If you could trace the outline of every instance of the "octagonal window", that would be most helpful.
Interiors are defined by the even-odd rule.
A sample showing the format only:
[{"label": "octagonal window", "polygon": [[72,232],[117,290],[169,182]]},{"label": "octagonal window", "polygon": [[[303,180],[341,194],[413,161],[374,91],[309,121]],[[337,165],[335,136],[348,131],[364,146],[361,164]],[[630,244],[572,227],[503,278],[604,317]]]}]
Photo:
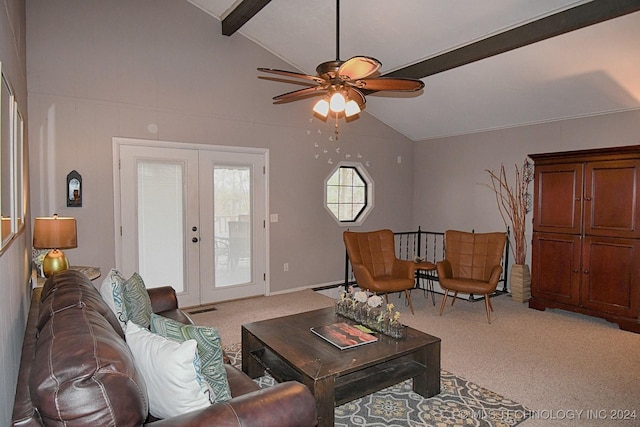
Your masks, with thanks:
[{"label": "octagonal window", "polygon": [[373,185],[372,181],[360,163],[341,162],[332,172],[325,182],[325,206],[337,222],[343,225],[358,225],[362,223],[372,208],[373,206]]}]

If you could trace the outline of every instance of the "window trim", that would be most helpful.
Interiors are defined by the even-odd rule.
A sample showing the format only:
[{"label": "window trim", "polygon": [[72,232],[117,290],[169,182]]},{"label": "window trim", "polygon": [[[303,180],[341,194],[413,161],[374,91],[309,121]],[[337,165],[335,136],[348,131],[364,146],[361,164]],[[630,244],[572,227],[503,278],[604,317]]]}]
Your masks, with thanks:
[{"label": "window trim", "polygon": [[[374,199],[374,182],[362,163],[356,162],[341,161],[333,168],[324,181],[324,196],[323,205],[330,215],[340,226],[347,227],[358,226],[362,225],[375,206]],[[328,193],[327,189],[329,181],[336,173],[340,168],[352,168],[356,170],[362,180],[364,181],[366,188],[365,206],[360,212],[355,220],[347,221],[341,221],[328,206],[328,201],[327,199]]]}]

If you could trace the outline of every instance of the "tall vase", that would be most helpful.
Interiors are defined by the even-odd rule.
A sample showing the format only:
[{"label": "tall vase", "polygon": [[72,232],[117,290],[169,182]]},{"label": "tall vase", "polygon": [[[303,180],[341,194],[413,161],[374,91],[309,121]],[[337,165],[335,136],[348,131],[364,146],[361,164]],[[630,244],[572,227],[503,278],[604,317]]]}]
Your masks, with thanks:
[{"label": "tall vase", "polygon": [[531,296],[531,279],[529,266],[525,264],[514,264],[511,268],[510,281],[511,289],[511,293],[513,300],[522,303],[527,302]]}]

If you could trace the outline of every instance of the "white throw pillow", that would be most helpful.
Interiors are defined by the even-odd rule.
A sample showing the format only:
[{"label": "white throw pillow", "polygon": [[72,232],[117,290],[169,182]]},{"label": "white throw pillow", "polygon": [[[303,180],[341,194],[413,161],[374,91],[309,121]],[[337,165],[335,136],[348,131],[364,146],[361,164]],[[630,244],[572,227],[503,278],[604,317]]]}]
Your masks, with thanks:
[{"label": "white throw pillow", "polygon": [[155,417],[163,419],[168,418],[206,407],[210,405],[209,397],[210,393],[207,384],[198,376],[199,358],[196,350],[197,344],[195,340],[189,340],[179,343],[155,334],[130,321],[127,324],[125,335],[127,343],[134,357],[136,367],[144,378],[146,384],[149,404],[149,412]]},{"label": "white throw pillow", "polygon": [[200,357],[201,375],[208,384],[212,392],[211,400],[214,402],[219,402],[228,400],[232,398],[229,384],[224,363],[224,356],[220,340],[219,331],[214,328],[183,324],[175,320],[163,317],[154,313],[151,316],[151,332],[170,339],[177,342],[182,342],[189,339],[194,339],[197,343],[197,351]]},{"label": "white throw pillow", "polygon": [[117,269],[111,269],[103,281],[100,287],[100,293],[103,299],[110,308],[115,314],[123,329],[124,330],[128,317],[126,311],[123,292],[126,279]]}]

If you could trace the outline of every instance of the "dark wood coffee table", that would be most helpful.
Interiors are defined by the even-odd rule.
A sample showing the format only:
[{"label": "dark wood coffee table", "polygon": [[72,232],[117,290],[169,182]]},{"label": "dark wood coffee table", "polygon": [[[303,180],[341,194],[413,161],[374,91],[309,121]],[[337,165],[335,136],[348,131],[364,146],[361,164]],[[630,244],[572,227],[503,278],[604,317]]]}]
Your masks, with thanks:
[{"label": "dark wood coffee table", "polygon": [[326,325],[340,321],[353,322],[335,314],[333,307],[242,325],[242,370],[253,378],[263,376],[266,369],[278,382],[295,380],[307,385],[315,396],[319,417],[318,426],[334,426],[334,407],[406,380],[413,377],[413,390],[426,398],[440,393],[440,375],[441,339],[408,327],[407,338],[396,339],[380,334],[377,342],[363,345],[342,351],[309,331],[311,327]]}]

